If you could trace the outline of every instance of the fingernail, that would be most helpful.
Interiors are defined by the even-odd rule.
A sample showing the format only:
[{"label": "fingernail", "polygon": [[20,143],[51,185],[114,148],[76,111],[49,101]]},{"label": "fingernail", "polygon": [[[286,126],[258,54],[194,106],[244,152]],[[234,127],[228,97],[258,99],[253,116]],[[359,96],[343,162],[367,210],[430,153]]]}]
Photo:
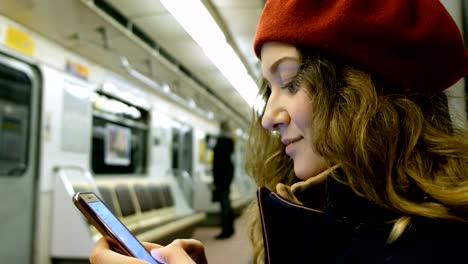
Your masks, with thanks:
[{"label": "fingernail", "polygon": [[158,254],[157,253],[158,249],[152,249],[150,252],[150,253],[153,257],[157,257]]}]

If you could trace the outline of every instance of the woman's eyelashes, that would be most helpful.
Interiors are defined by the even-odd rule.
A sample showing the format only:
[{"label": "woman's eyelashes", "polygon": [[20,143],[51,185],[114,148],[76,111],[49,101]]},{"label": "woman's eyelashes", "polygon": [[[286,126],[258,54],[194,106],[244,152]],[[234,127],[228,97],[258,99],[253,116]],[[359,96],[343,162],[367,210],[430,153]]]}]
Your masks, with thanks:
[{"label": "woman's eyelashes", "polygon": [[[281,86],[279,88],[283,90],[287,88],[288,92],[293,93],[297,92],[299,89],[299,85],[297,79],[298,78],[293,78],[292,80],[287,82]],[[264,87],[265,91],[264,93],[268,98],[271,93],[272,88],[271,84],[267,81],[265,80]]]},{"label": "woman's eyelashes", "polygon": [[293,81],[288,82],[281,87],[281,89],[286,89],[291,93],[293,94],[297,92],[299,88],[298,85],[297,81],[295,80],[291,80]]}]

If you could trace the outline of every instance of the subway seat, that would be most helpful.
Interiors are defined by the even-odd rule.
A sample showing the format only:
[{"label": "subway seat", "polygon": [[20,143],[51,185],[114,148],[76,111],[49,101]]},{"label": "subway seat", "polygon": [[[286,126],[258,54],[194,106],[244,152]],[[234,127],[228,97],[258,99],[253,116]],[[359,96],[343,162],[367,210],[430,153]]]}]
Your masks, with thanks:
[{"label": "subway seat", "polygon": [[[96,183],[100,197],[106,205],[125,225],[140,241],[152,242],[162,244],[166,244],[177,238],[190,238],[195,228],[205,220],[205,213],[192,211],[190,212],[178,212],[175,199],[169,184],[165,182],[146,179],[120,179],[116,180],[100,179],[96,179]],[[102,236],[95,228],[88,223],[94,241],[96,241]],[[88,191],[92,188],[87,188],[81,184],[74,184],[74,191]]]}]

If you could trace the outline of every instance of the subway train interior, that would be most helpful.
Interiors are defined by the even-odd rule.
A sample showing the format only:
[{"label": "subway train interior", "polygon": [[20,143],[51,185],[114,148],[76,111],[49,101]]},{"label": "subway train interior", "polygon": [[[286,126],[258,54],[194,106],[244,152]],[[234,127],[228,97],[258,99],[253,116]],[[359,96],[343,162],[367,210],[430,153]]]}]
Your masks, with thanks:
[{"label": "subway train interior", "polygon": [[[252,112],[263,104],[256,96],[262,80],[258,61],[253,52],[252,45],[256,24],[266,1],[259,0],[0,0],[0,263],[87,263],[92,248],[100,235],[80,213],[71,200],[76,191],[94,191],[102,198],[113,213],[141,240],[165,244],[179,237],[194,237],[198,230],[218,228],[220,206],[212,200],[213,179],[212,175],[213,143],[209,138],[218,134],[220,121],[229,120],[235,139],[234,163],[235,173],[229,198],[240,220],[244,209],[255,199],[256,184],[244,171],[244,154]],[[249,263],[248,256],[238,259],[239,252],[228,252],[226,241],[207,243],[208,259],[211,263]],[[459,125],[466,125],[465,83],[461,81],[448,91],[453,97],[449,102],[452,115]],[[443,2],[462,30],[468,27],[468,1],[446,0]],[[232,254],[223,261],[216,262],[209,246],[217,249],[222,256]],[[235,242],[248,252],[249,242],[245,234]]]}]

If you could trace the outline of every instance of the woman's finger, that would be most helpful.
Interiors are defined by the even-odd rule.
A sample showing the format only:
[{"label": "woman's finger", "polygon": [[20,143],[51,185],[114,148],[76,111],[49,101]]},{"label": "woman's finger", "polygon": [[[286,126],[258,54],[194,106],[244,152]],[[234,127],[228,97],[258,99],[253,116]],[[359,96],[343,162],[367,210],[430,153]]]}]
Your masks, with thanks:
[{"label": "woman's finger", "polygon": [[182,248],[182,247],[172,244],[168,245],[168,246],[151,250],[151,255],[158,261],[162,263],[169,264],[195,264],[195,263],[192,259]]},{"label": "woman's finger", "polygon": [[146,249],[148,251],[152,251],[150,250],[155,249],[163,247],[164,246],[162,246],[158,244],[146,242],[141,242]]},{"label": "woman's finger", "polygon": [[203,244],[199,241],[194,239],[175,239],[171,244],[178,246],[179,246],[186,251],[189,256],[198,264],[206,264],[207,262]]},{"label": "woman's finger", "polygon": [[182,248],[187,252],[189,253],[191,252],[195,252],[204,251],[204,247],[202,243],[200,241],[193,239],[175,239],[171,244],[178,246]]},{"label": "woman's finger", "polygon": [[112,264],[116,263],[123,264],[143,264],[147,262],[145,262],[136,258],[120,254],[110,249],[110,245],[113,243],[108,237],[102,237],[96,244],[90,255],[90,263],[95,264]]}]

